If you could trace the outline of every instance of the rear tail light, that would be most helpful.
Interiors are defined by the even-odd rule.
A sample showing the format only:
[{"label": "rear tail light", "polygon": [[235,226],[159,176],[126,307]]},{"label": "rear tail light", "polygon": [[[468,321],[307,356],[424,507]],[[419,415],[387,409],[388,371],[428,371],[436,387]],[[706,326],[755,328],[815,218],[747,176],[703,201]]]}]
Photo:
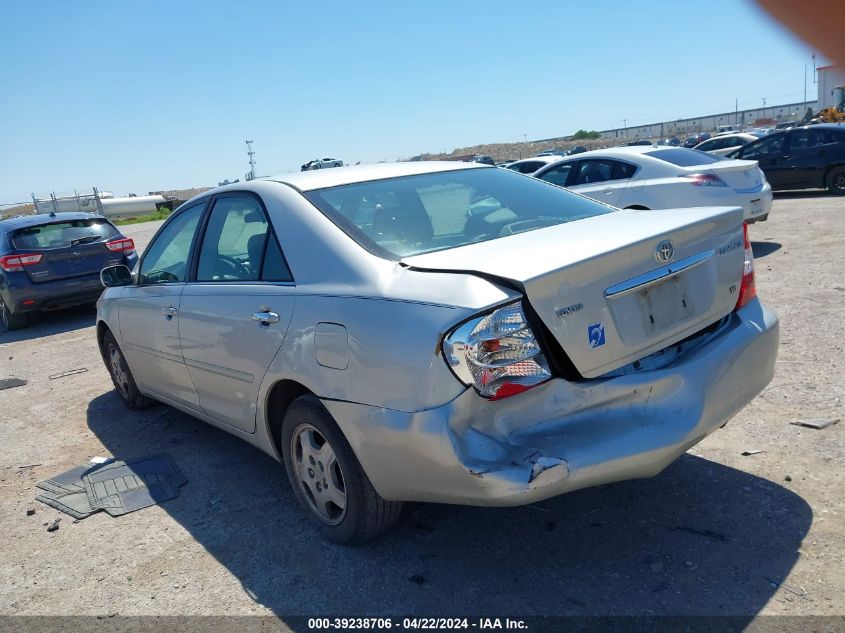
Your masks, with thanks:
[{"label": "rear tail light", "polygon": [[123,253],[128,255],[135,251],[135,247],[133,239],[129,238],[120,238],[105,243],[105,245],[110,251]]},{"label": "rear tail light", "polygon": [[38,264],[42,258],[42,254],[38,253],[34,254],[20,254],[1,256],[0,259],[0,268],[7,272],[22,272],[25,266],[28,266]]},{"label": "rear tail light", "polygon": [[753,253],[748,233],[748,227],[747,223],[743,223],[744,243],[744,263],[743,274],[737,302],[735,310],[741,308],[753,299],[756,295],[756,289],[754,272]]},{"label": "rear tail light", "polygon": [[447,335],[443,342],[444,356],[457,377],[465,384],[474,386],[481,395],[494,400],[504,398],[530,389],[550,379],[551,375],[547,362],[533,333],[527,322],[520,303],[514,303],[495,310],[491,313],[471,320],[459,326]]},{"label": "rear tail light", "polygon": [[691,181],[691,184],[699,186],[713,186],[726,187],[727,185],[717,174],[696,173],[695,174],[679,176],[682,178]]}]

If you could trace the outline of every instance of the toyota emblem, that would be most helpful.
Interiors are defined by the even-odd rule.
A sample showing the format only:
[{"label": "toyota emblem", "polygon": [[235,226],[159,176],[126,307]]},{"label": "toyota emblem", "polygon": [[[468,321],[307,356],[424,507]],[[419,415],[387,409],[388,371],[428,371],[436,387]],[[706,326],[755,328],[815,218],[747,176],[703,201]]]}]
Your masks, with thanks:
[{"label": "toyota emblem", "polygon": [[668,240],[663,240],[657,244],[655,251],[655,256],[658,262],[667,262],[672,259],[674,252],[673,244]]}]

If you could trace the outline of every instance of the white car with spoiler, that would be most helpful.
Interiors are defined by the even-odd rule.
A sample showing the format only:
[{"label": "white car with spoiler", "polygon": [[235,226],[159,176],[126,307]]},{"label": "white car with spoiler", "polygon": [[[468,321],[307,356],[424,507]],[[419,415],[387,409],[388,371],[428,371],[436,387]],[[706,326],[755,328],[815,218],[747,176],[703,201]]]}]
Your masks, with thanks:
[{"label": "white car with spoiler", "polygon": [[577,489],[657,473],[736,414],[771,381],[778,345],[778,320],[756,297],[752,253],[739,207],[621,211],[523,174],[478,164],[411,162],[292,174],[220,187],[183,204],[164,224],[133,271],[118,265],[101,271],[105,290],[98,304],[97,334],[102,355],[120,397],[132,408],[159,399],[244,439],[283,462],[297,499],[329,540],[357,544],[376,536],[396,521],[404,500],[499,506],[525,504]]},{"label": "white car with spoiler", "polygon": [[771,209],[773,197],[772,190],[756,161],[732,160],[693,149],[659,146],[627,146],[587,152],[550,163],[535,172],[533,176],[619,208],[656,209],[708,206],[737,206],[742,208],[745,221],[750,223],[766,220]]}]

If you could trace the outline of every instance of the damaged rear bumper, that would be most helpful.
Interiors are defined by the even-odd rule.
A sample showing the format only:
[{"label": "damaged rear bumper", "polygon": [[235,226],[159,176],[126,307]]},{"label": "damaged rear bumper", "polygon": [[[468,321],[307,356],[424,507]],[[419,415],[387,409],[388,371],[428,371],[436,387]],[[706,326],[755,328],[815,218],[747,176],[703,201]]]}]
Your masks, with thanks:
[{"label": "damaged rear bumper", "polygon": [[575,383],[557,379],[517,396],[491,402],[468,390],[448,404],[430,410],[412,413],[346,402],[325,401],[377,491],[386,499],[500,506],[530,503],[573,490],[621,480],[653,476],[732,417],[771,381],[778,347],[778,319],[756,299],[737,312],[715,336],[665,368]]}]

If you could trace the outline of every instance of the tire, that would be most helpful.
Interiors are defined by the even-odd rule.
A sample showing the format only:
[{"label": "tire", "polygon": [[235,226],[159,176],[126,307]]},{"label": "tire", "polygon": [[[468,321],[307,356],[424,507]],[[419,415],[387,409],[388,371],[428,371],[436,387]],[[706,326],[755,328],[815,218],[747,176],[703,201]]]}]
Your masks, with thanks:
[{"label": "tire", "polygon": [[4,331],[14,331],[24,328],[28,323],[28,313],[13,313],[0,298],[0,327],[2,327]]},{"label": "tire", "polygon": [[105,354],[105,362],[116,391],[128,408],[135,410],[146,408],[154,404],[153,400],[141,394],[138,389],[124,356],[111,332],[106,331],[103,342]]},{"label": "tire", "polygon": [[842,166],[833,168],[828,174],[826,181],[827,187],[830,192],[835,195],[845,195],[845,167]]},{"label": "tire", "polygon": [[319,527],[320,533],[325,539],[344,545],[358,545],[376,538],[392,526],[400,516],[403,503],[385,500],[378,495],[339,428],[327,410],[315,396],[308,394],[295,399],[286,410],[281,429],[281,443],[285,467],[291,486],[298,501],[308,515]]}]

